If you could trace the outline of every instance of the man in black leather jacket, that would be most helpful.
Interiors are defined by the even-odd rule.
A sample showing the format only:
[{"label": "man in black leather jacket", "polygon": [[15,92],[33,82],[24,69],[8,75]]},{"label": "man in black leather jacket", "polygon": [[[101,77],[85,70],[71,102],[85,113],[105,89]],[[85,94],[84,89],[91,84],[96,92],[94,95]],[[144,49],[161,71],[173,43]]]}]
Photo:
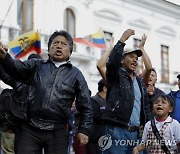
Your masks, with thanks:
[{"label": "man in black leather jacket", "polygon": [[2,45],[0,45],[0,57],[2,66],[6,72],[16,80],[24,83],[29,84],[28,102],[29,102],[27,115],[28,121],[22,125],[20,130],[15,136],[15,152],[18,154],[25,154],[40,153],[44,147],[44,153],[63,154],[67,154],[68,140],[68,136],[67,125],[70,114],[70,109],[74,100],[76,100],[76,107],[80,114],[80,118],[77,137],[82,145],[88,143],[88,137],[93,117],[92,110],[92,106],[90,102],[90,95],[87,83],[80,70],[75,67],[71,64],[69,59],[73,49],[73,41],[71,36],[66,31],[56,31],[49,37],[48,48],[49,59],[45,61],[43,60],[33,59],[25,61],[15,60],[6,52]]},{"label": "man in black leather jacket", "polygon": [[[144,81],[138,76],[134,73],[138,64],[138,57],[142,56],[142,51],[138,49],[134,50],[124,49],[125,44],[124,42],[131,36],[135,34],[134,30],[128,29],[123,34],[120,39],[117,43],[112,50],[107,63],[107,70],[106,74],[107,80],[107,109],[104,115],[104,119],[106,120],[106,130],[104,138],[110,144],[103,145],[104,142],[98,142],[102,150],[105,150],[104,153],[111,153],[115,154],[122,153],[132,153],[133,146],[138,143],[138,133],[140,126],[145,124],[151,117],[150,112],[149,102],[148,100],[146,87]],[[130,142],[134,140],[136,142]]]}]

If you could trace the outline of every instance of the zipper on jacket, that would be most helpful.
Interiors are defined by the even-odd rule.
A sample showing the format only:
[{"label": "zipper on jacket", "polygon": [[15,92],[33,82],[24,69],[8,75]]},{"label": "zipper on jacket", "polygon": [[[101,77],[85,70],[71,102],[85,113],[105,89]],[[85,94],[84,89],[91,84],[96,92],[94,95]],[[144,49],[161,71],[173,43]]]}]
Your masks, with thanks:
[{"label": "zipper on jacket", "polygon": [[55,81],[57,77],[58,71],[59,73],[59,68],[55,68],[57,69],[53,80],[53,85],[51,89],[51,92],[50,93],[48,102],[45,104],[44,103],[45,108],[48,108],[50,99],[52,95],[54,87],[55,87]]},{"label": "zipper on jacket", "polygon": [[113,109],[112,107],[112,113],[116,108],[118,106],[119,100],[118,100],[115,105]]}]

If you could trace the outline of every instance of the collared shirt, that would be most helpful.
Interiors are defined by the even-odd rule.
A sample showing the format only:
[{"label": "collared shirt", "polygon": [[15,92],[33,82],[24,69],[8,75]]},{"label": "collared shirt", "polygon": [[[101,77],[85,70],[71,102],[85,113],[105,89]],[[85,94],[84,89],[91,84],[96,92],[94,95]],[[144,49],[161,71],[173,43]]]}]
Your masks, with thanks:
[{"label": "collared shirt", "polygon": [[[159,132],[163,131],[162,132],[163,136],[162,137],[164,138],[166,145],[170,146],[170,149],[176,150],[177,148],[177,146],[176,145],[180,143],[180,125],[178,121],[169,116],[168,116],[166,120],[161,122],[160,122],[155,119],[155,124]],[[159,143],[155,141],[158,141],[156,140],[148,140],[151,133],[151,137],[153,135],[155,139],[156,139],[156,138],[153,133],[152,131],[151,122],[152,121],[148,121],[145,126],[143,133],[142,140],[145,141],[150,144],[151,143],[152,145],[152,141],[154,144],[154,142]],[[165,129],[162,128],[166,125],[165,124],[167,125]],[[151,146],[151,150],[155,147]],[[160,149],[156,149],[154,150],[158,150]],[[156,144],[153,145],[156,146]],[[158,147],[161,148],[161,146]]]},{"label": "collared shirt", "polygon": [[131,115],[130,120],[128,125],[131,126],[139,126],[140,124],[140,118],[141,102],[141,94],[140,90],[136,77],[135,77],[133,81],[134,90],[134,94],[135,96],[133,110]]},{"label": "collared shirt", "polygon": [[52,61],[55,65],[57,68],[62,65],[68,63],[70,63],[69,59],[68,61],[60,62]]}]

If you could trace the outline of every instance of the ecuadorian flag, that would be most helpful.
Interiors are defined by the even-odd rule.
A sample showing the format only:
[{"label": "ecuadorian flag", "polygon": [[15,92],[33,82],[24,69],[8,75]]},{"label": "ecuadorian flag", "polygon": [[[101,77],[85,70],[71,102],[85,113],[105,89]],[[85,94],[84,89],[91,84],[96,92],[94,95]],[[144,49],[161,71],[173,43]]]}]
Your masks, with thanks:
[{"label": "ecuadorian flag", "polygon": [[29,53],[32,52],[37,52],[35,53],[40,54],[41,52],[41,43],[40,39],[41,41],[40,33],[38,32],[32,31],[27,33],[26,33],[19,36],[19,37],[12,41],[7,45],[10,50],[10,54],[12,54],[13,55],[15,59],[17,59],[21,58],[25,56]]},{"label": "ecuadorian flag", "polygon": [[85,45],[96,48],[105,49],[103,50],[107,49],[105,36],[103,31],[102,28],[99,28],[99,29],[96,33],[86,36],[83,38],[75,38],[72,40],[76,43],[84,44]]},{"label": "ecuadorian flag", "polygon": [[92,34],[91,35],[92,40],[95,45],[99,48],[106,49],[105,35],[104,34],[103,30],[100,28],[96,33]]}]

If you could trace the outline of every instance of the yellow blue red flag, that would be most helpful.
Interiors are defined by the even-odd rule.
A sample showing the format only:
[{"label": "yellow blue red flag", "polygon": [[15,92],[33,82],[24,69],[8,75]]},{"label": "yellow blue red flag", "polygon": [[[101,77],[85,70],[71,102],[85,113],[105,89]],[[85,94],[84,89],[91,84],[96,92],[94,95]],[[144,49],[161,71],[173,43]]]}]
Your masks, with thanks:
[{"label": "yellow blue red flag", "polygon": [[103,28],[99,28],[99,29],[96,33],[92,34],[89,35],[82,38],[75,38],[73,39],[74,43],[78,43],[86,45],[91,47],[103,49],[107,49],[105,35],[102,29]]},{"label": "yellow blue red flag", "polygon": [[14,57],[14,58],[18,59],[23,57],[27,55],[28,53],[33,52],[37,52],[35,53],[40,54],[41,52],[41,37],[39,32],[32,31],[27,33],[26,33],[19,36],[19,37],[12,41],[7,45],[10,50],[10,52]]}]

